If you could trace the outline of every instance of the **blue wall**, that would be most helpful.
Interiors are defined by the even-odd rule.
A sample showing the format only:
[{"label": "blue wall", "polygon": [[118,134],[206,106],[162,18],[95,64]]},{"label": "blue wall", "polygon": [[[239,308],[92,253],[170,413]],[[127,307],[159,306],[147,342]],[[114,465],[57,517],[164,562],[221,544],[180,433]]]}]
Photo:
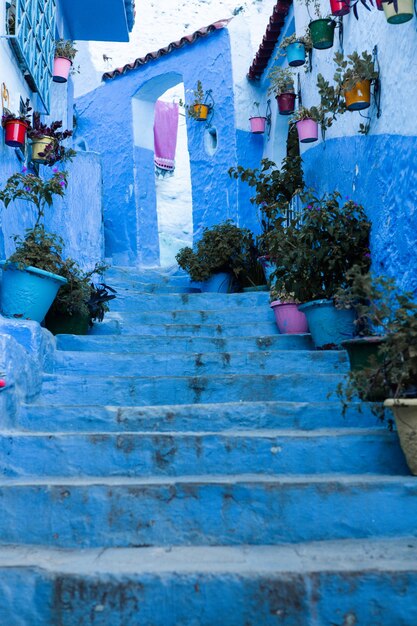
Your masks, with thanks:
[{"label": "blue wall", "polygon": [[312,185],[321,193],[326,191],[339,190],[343,197],[347,196],[364,205],[372,224],[371,247],[374,271],[378,273],[386,273],[396,277],[403,288],[417,290],[417,137],[411,137],[388,135],[353,136],[330,139],[305,152],[303,156],[307,185]]},{"label": "blue wall", "polygon": [[[204,89],[212,89],[215,105],[212,123],[218,133],[218,147],[213,156],[205,148],[205,125],[188,118],[187,125],[192,187],[194,234],[197,239],[204,227],[230,218],[239,221],[237,183],[229,178],[228,169],[237,164],[233,86],[229,34],[224,28],[189,46],[174,51],[168,55],[112,80],[77,100],[77,109],[79,117],[79,134],[85,138],[89,147],[102,154],[104,175],[103,184],[106,248],[106,256],[112,256],[115,263],[126,264],[153,265],[159,263],[159,249],[152,149],[150,138],[143,139],[142,135],[148,135],[153,121],[152,108],[140,121],[136,134],[134,128],[135,105],[138,99],[143,103],[142,112],[171,86],[183,80],[186,91],[194,89],[198,78],[202,80]],[[169,75],[178,77],[168,85],[166,79]]]}]

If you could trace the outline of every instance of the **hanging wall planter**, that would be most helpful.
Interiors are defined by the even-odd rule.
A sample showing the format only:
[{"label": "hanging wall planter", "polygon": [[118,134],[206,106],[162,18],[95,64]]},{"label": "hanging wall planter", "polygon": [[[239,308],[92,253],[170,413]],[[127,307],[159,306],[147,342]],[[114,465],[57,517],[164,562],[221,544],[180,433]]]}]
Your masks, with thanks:
[{"label": "hanging wall planter", "polygon": [[336,25],[335,21],[331,19],[318,19],[310,22],[309,26],[310,32],[313,48],[318,49],[327,49],[333,47],[334,37],[334,33]]},{"label": "hanging wall planter", "polygon": [[365,109],[369,108],[371,99],[370,92],[370,80],[362,80],[357,83],[352,89],[344,91],[345,98],[346,102],[346,108],[350,111],[356,111]]},{"label": "hanging wall planter", "polygon": [[201,103],[193,105],[193,109],[194,113],[192,117],[197,121],[206,121],[208,117],[209,110],[209,106],[205,104]]},{"label": "hanging wall planter", "polygon": [[383,5],[383,1],[381,0],[376,0],[376,4],[377,8],[379,11],[383,11],[384,10]]},{"label": "hanging wall planter", "polygon": [[296,122],[297,131],[300,143],[309,143],[314,142],[318,140],[318,123],[312,119],[306,119]]},{"label": "hanging wall planter", "polygon": [[25,144],[26,136],[28,125],[27,123],[17,119],[4,123],[5,133],[5,142],[7,146],[12,147],[19,147],[23,148]]},{"label": "hanging wall planter", "polygon": [[32,148],[32,156],[31,161],[42,164],[46,163],[47,160],[45,156],[40,156],[45,153],[46,147],[50,145],[54,142],[54,139],[50,137],[44,136],[32,142],[31,146]]},{"label": "hanging wall planter", "polygon": [[276,98],[278,105],[279,115],[289,115],[293,113],[295,108],[295,101],[296,97],[295,93],[291,93],[283,93],[276,96]]},{"label": "hanging wall planter", "polygon": [[256,134],[261,134],[265,132],[267,118],[266,117],[258,116],[260,117],[255,116],[249,118],[251,133]]},{"label": "hanging wall planter", "polygon": [[414,12],[413,0],[393,0],[392,2],[384,1],[382,2],[382,6],[388,23],[393,24],[401,24],[406,22],[412,19]]},{"label": "hanging wall planter", "polygon": [[331,13],[335,16],[342,16],[347,15],[350,11],[350,4],[349,0],[330,0]]},{"label": "hanging wall planter", "polygon": [[286,47],[286,53],[288,64],[293,67],[301,66],[305,63],[306,53],[305,44],[298,42],[296,42],[291,44]]},{"label": "hanging wall planter", "polygon": [[55,57],[54,61],[53,72],[53,81],[59,83],[64,83],[68,81],[69,74],[72,66],[72,62],[70,59],[63,57]]}]

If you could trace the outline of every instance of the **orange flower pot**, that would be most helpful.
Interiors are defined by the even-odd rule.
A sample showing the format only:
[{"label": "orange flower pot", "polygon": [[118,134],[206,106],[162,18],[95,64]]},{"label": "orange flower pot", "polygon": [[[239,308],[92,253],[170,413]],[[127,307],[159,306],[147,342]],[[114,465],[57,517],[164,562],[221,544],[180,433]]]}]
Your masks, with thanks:
[{"label": "orange flower pot", "polygon": [[194,104],[193,107],[195,119],[198,121],[206,121],[208,117],[209,110],[209,106],[205,104]]},{"label": "orange flower pot", "polygon": [[349,111],[355,111],[365,109],[370,106],[370,80],[364,80],[357,83],[353,89],[349,90],[345,90],[344,95],[345,93],[346,106]]}]

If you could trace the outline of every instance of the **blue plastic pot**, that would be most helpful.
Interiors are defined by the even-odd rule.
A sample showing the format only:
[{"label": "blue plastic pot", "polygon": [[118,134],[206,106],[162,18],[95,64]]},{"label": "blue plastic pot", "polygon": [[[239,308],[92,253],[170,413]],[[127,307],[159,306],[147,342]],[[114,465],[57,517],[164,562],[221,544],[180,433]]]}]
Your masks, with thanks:
[{"label": "blue plastic pot", "polygon": [[294,67],[303,65],[305,63],[305,59],[306,53],[304,44],[296,42],[287,46],[286,50],[287,60],[289,65]]},{"label": "blue plastic pot", "polygon": [[12,265],[8,265],[6,270],[4,266],[6,262],[2,261],[0,264],[2,271],[1,305],[1,310],[4,316],[22,319],[28,319],[40,322],[43,320],[53,301],[60,287],[67,282],[67,279],[52,273],[30,266],[22,270]]},{"label": "blue plastic pot", "polygon": [[342,342],[353,337],[355,333],[355,324],[356,312],[352,309],[337,309],[332,300],[316,300],[301,305],[297,308],[306,315],[310,331],[315,347],[319,349],[332,349],[340,347]]},{"label": "blue plastic pot", "polygon": [[232,291],[234,280],[232,274],[225,272],[220,272],[215,274],[209,279],[201,284],[202,292],[226,293],[230,293]]}]

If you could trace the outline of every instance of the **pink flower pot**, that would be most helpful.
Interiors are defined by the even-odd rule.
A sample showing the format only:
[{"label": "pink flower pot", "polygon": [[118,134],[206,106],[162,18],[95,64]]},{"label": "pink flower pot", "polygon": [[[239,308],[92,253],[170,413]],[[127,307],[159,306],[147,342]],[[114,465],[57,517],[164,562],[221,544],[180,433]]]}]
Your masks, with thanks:
[{"label": "pink flower pot", "polygon": [[299,120],[296,124],[300,143],[309,143],[317,141],[318,137],[318,123],[311,119]]},{"label": "pink flower pot", "polygon": [[53,76],[53,81],[56,82],[63,83],[67,82],[69,74],[72,64],[71,60],[63,57],[57,57],[54,59]]},{"label": "pink flower pot", "polygon": [[261,134],[265,132],[266,121],[266,117],[259,117],[255,116],[249,118],[251,130],[252,133],[257,134]]},{"label": "pink flower pot", "polygon": [[307,319],[304,313],[300,312],[297,304],[277,301],[273,301],[270,305],[274,312],[276,323],[281,334],[303,334],[308,332],[308,326]]}]

